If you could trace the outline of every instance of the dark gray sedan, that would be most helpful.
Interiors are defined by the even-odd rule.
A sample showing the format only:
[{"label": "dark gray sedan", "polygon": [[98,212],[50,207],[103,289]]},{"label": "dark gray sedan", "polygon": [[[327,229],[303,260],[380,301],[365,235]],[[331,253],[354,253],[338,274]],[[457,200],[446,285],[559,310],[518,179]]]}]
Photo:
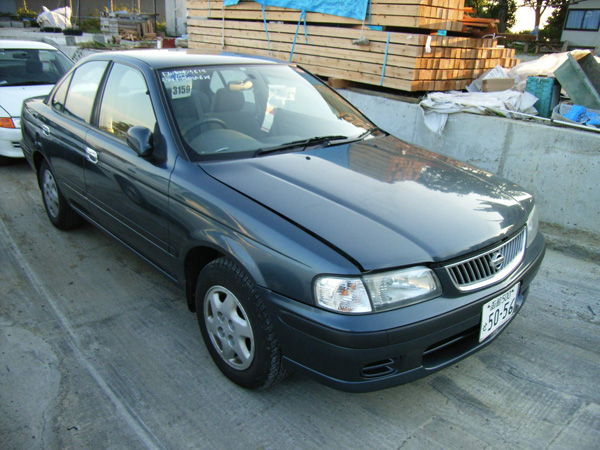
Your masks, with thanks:
[{"label": "dark gray sedan", "polygon": [[290,368],[339,389],[360,392],[390,387],[425,376],[481,349],[499,335],[520,310],[546,250],[532,196],[521,188],[484,171],[407,144],[381,130],[330,88],[299,67],[269,60],[237,56],[211,56],[165,51],[133,51],[95,55],[81,61],[61,80],[47,98],[27,100],[23,109],[23,151],[37,175],[49,220],[59,229],[71,229],[85,220],[101,228],[147,260],[184,289],[190,310],[196,311],[203,338],[216,365],[232,381],[249,388],[265,388],[284,378]]}]

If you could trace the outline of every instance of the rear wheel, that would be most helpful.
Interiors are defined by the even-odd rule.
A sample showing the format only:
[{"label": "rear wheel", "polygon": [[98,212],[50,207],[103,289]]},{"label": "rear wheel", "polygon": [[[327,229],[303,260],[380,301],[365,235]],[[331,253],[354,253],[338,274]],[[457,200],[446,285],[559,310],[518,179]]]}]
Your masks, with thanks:
[{"label": "rear wheel", "polygon": [[253,281],[237,264],[227,258],[219,258],[206,266],[199,275],[196,291],[196,308],[200,329],[209,352],[214,362],[227,377],[239,385],[251,389],[264,389],[280,381],[287,375],[287,371],[283,365],[278,341],[263,301]]},{"label": "rear wheel", "polygon": [[79,226],[82,222],[81,218],[69,205],[59,189],[52,171],[47,163],[43,162],[39,171],[38,178],[44,204],[48,217],[54,226],[62,230],[68,230]]}]

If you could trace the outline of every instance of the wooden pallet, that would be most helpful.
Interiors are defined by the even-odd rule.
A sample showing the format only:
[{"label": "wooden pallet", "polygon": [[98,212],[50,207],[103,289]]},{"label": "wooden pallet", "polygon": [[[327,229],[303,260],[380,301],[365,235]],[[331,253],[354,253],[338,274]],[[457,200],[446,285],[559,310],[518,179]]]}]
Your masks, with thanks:
[{"label": "wooden pallet", "polygon": [[[350,27],[319,25],[311,24],[307,26],[308,41],[305,37],[303,27],[296,37],[297,25],[289,23],[268,23],[268,40],[263,21],[204,19],[188,18],[189,47],[209,51],[224,51],[273,57],[294,62],[318,75],[408,91],[463,89],[485,70],[490,69],[499,64],[509,68],[515,65],[514,50],[498,47],[495,40],[489,39],[430,35],[355,29]],[[361,36],[369,40],[368,45],[360,46],[351,43]]]}]

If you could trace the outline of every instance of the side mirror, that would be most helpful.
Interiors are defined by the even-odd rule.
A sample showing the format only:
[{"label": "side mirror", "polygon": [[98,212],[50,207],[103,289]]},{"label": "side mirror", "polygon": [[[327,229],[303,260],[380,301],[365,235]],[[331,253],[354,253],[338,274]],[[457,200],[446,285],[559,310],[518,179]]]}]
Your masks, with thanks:
[{"label": "side mirror", "polygon": [[133,126],[128,129],[126,136],[127,144],[141,157],[148,157],[153,153],[152,136],[152,131],[146,127],[138,126]]}]

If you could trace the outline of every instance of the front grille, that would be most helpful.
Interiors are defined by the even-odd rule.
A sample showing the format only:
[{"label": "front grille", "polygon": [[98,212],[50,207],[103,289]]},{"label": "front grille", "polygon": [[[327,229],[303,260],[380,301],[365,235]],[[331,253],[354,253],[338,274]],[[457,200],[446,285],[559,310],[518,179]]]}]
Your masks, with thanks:
[{"label": "front grille", "polygon": [[16,141],[12,141],[14,142],[11,142],[12,147],[15,149],[19,149],[21,148],[20,143],[21,142]]},{"label": "front grille", "polygon": [[481,288],[492,284],[505,278],[519,265],[523,258],[525,252],[526,234],[525,227],[519,234],[510,240],[484,253],[463,261],[447,266],[446,269],[454,285],[461,291],[469,291]]}]

